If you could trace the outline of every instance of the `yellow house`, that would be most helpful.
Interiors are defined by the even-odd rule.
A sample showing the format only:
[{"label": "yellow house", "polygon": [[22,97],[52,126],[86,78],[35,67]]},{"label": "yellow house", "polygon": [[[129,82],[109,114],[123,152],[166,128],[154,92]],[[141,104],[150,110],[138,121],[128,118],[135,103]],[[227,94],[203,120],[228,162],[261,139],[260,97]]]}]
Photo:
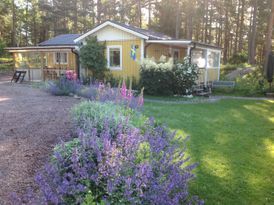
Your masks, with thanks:
[{"label": "yellow house", "polygon": [[191,56],[192,62],[197,63],[200,68],[199,82],[206,83],[210,81],[214,81],[219,80],[220,70],[221,49],[215,46],[189,40],[175,39],[161,33],[143,29],[112,21],[106,21],[86,33],[81,35],[75,34],[69,34],[61,35],[47,41],[41,43],[37,46],[32,47],[8,48],[9,52],[13,53],[15,65],[15,69],[20,69],[28,71],[27,75],[29,80],[44,80],[50,78],[57,78],[66,70],[74,70],[81,77],[87,75],[87,69],[84,68],[79,61],[79,51],[81,47],[86,44],[86,40],[92,36],[96,36],[98,41],[105,42],[106,46],[106,50],[107,66],[111,71],[115,77],[134,77],[139,80],[140,63],[145,57],[159,59],[162,55],[176,59],[182,59],[187,56]]}]

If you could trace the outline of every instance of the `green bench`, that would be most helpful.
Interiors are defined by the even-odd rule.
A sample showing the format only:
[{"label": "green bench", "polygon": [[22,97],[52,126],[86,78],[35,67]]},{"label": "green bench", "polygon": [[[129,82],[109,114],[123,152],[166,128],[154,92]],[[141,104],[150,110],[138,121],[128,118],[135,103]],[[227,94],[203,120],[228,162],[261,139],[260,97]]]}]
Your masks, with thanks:
[{"label": "green bench", "polygon": [[213,83],[212,81],[212,86],[213,90],[215,88],[234,88],[235,86],[235,82],[233,81],[215,81]]}]

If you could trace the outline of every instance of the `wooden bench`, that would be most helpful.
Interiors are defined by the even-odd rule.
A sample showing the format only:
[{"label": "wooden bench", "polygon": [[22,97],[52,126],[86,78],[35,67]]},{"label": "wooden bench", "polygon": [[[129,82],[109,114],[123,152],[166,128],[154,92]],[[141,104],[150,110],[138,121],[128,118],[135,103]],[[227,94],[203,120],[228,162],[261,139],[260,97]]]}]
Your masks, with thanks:
[{"label": "wooden bench", "polygon": [[234,88],[235,86],[235,82],[233,81],[214,81],[212,84],[212,88]]},{"label": "wooden bench", "polygon": [[17,69],[14,73],[13,78],[12,76],[11,82],[15,81],[14,82],[16,83],[19,82],[19,83],[23,82],[24,79],[27,72],[25,71],[17,71]]}]

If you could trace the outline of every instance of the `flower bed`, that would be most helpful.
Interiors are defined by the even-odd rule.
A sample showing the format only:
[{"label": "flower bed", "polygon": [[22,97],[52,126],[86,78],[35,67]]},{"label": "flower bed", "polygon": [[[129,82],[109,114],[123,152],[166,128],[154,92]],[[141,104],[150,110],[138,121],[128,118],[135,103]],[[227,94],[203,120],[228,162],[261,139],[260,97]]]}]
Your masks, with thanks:
[{"label": "flower bed", "polygon": [[[109,94],[113,89],[107,90],[98,86],[97,94],[93,101],[84,101],[74,107],[72,111],[72,118],[75,126],[76,134],[73,140],[56,145],[53,155],[49,163],[35,177],[41,194],[34,200],[33,194],[28,194],[25,201],[31,204],[38,200],[43,204],[80,204],[84,205],[109,204],[113,205],[152,204],[158,205],[195,204],[204,204],[195,196],[191,196],[188,191],[188,182],[194,178],[192,171],[196,165],[189,162],[189,158],[185,158],[185,149],[181,150],[174,140],[175,133],[152,119],[146,118],[139,110],[143,103],[142,98],[137,97],[137,107],[132,106],[131,101],[134,97],[124,84],[115,94]],[[22,200],[15,197],[14,204],[23,204]]]}]

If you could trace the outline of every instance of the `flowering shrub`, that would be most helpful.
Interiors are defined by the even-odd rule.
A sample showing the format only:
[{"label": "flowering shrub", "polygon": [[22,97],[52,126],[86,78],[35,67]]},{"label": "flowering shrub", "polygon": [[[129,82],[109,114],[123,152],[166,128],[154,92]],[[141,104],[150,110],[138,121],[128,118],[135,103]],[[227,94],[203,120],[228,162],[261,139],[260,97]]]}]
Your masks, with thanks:
[{"label": "flowering shrub", "polygon": [[106,119],[108,119],[108,125],[115,132],[111,135],[115,135],[117,133],[115,130],[119,126],[117,125],[124,127],[133,126],[131,121],[129,119],[130,115],[134,112],[126,112],[127,110],[120,106],[110,102],[103,103],[97,102],[91,102],[85,101],[76,106],[72,109],[72,112],[73,120],[76,126],[85,131],[90,130],[95,127],[100,133],[103,129],[105,122]]},{"label": "flowering shrub", "polygon": [[[74,147],[70,147],[71,151],[68,151],[67,144],[59,145],[59,150],[54,151],[54,158],[52,163],[48,164],[42,172],[36,176],[36,180],[43,194],[43,198],[46,203],[53,204],[81,204],[91,195],[94,202],[101,203],[103,200],[105,204],[166,204],[170,205],[183,204],[203,204],[195,197],[191,197],[188,192],[188,183],[193,177],[191,171],[196,165],[190,165],[186,166],[183,152],[176,151],[176,146],[170,146],[170,140],[174,135],[165,131],[163,127],[153,127],[142,136],[139,130],[135,128],[124,131],[120,129],[115,140],[111,136],[112,131],[106,123],[103,131],[99,134],[95,128],[88,133],[79,132],[79,140],[75,143]],[[140,150],[141,143],[147,143],[147,151]],[[68,153],[71,152],[68,156],[61,153]],[[138,158],[141,154],[141,160]]]},{"label": "flowering shrub", "polygon": [[190,63],[190,62],[189,58],[185,58],[181,64],[180,62],[175,64],[173,69],[174,75],[173,87],[174,91],[175,94],[186,95],[192,94],[193,90],[193,86],[197,83],[195,83],[198,78],[199,70],[198,66],[195,64]]},{"label": "flowering shrub", "polygon": [[172,70],[173,66],[173,60],[174,59],[170,58],[167,60],[168,59],[164,56],[161,56],[159,60],[159,62],[156,62],[154,58],[147,58],[142,61],[141,64],[142,69],[147,70],[153,69],[156,70]]},{"label": "flowering shrub", "polygon": [[146,59],[142,62],[141,67],[141,77],[140,82],[141,86],[145,87],[147,94],[154,95],[174,95],[172,94],[186,95],[191,94],[193,86],[198,78],[198,69],[197,65],[191,64],[188,57],[181,62],[174,64],[172,59],[166,60],[165,58],[161,58],[159,63],[155,62],[154,59]]},{"label": "flowering shrub", "polygon": [[82,87],[81,83],[77,80],[77,76],[76,73],[70,70],[67,70],[64,76],[61,76],[59,80],[52,82],[54,81],[49,81],[47,85],[47,89],[51,94],[59,96],[62,95],[68,95],[72,93],[77,93],[80,89],[81,91]]},{"label": "flowering shrub", "polygon": [[77,75],[74,71],[70,70],[67,70],[65,74],[66,78],[66,79],[71,80],[77,80]]},{"label": "flowering shrub", "polygon": [[[140,204],[150,205],[203,204],[203,202],[196,197],[189,194],[188,189],[188,183],[194,176],[191,172],[196,165],[190,163],[184,154],[186,150],[181,148],[179,143],[174,142],[174,137],[175,133],[170,132],[166,127],[155,123],[153,119],[145,120],[147,122],[134,126],[129,126],[133,120],[134,116],[133,111],[129,108],[109,103],[89,102],[84,102],[73,109],[73,116],[77,121],[76,126],[78,131],[77,138],[69,142],[59,144],[55,147],[52,159],[36,177],[40,192],[39,204],[107,204],[114,205],[118,204],[125,205]],[[34,204],[35,200],[30,197],[27,200]],[[18,203],[13,204],[19,204],[23,201],[15,197]],[[111,116],[114,112],[118,115],[114,118]],[[128,120],[128,124],[123,123],[124,118]],[[31,193],[26,196],[33,196]]]},{"label": "flowering shrub", "polygon": [[76,80],[77,78],[76,74],[71,71],[67,71],[65,75],[55,82],[49,82],[47,86],[47,90],[54,95],[64,95],[75,94],[89,99],[93,101],[106,102],[111,102],[135,109],[142,107],[144,103],[143,92],[143,88],[138,96],[135,95],[131,88],[127,88],[125,80],[123,80],[122,86],[117,88],[111,88],[110,84],[98,83],[91,84],[88,86],[84,86],[83,84]]},{"label": "flowering shrub", "polygon": [[139,95],[137,96],[134,94],[132,90],[127,88],[125,82],[126,81],[123,81],[121,89],[120,87],[116,88],[112,88],[109,83],[106,85],[102,83],[92,84],[89,86],[84,86],[79,90],[75,93],[81,96],[89,99],[93,101],[106,102],[112,102],[116,104],[122,105],[130,108],[137,109],[142,107],[144,103],[143,92],[143,88],[141,91]]},{"label": "flowering shrub", "polygon": [[153,95],[172,95],[173,93],[172,86],[173,88],[173,71],[172,73],[173,62],[170,58],[167,62],[163,57],[159,63],[157,63],[153,58],[151,59],[144,59],[142,63],[141,62],[140,84],[143,88],[144,86],[146,91],[146,94]]}]

